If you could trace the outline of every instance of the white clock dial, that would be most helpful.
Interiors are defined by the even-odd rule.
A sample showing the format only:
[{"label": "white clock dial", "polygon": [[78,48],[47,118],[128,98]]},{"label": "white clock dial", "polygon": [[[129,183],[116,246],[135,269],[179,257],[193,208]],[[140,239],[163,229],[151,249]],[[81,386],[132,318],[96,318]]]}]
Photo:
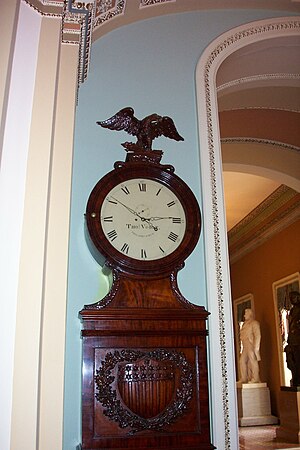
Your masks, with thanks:
[{"label": "white clock dial", "polygon": [[166,257],[176,250],[184,238],[186,227],[186,219],[183,207],[177,196],[168,188],[164,185],[151,179],[134,178],[117,185],[109,192],[104,201],[100,213],[100,221],[104,234],[112,246],[121,253],[136,260],[154,260]]}]

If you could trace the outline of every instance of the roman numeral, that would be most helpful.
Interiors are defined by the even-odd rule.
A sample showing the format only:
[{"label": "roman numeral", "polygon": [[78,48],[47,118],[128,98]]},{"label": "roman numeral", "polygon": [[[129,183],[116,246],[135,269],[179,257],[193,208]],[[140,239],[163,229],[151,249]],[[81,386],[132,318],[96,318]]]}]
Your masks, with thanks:
[{"label": "roman numeral", "polygon": [[141,258],[142,258],[146,259],[147,257],[146,251],[143,249],[141,249]]},{"label": "roman numeral", "polygon": [[131,193],[130,192],[128,188],[126,187],[128,186],[125,186],[121,188],[123,192],[127,195]]},{"label": "roman numeral", "polygon": [[182,221],[182,219],[181,218],[173,217],[172,219],[172,223],[180,224]]},{"label": "roman numeral", "polygon": [[103,218],[103,221],[106,222],[113,222],[113,216],[107,216]]},{"label": "roman numeral", "polygon": [[125,242],[121,248],[121,251],[124,253],[128,254],[129,249],[129,245],[126,243]]},{"label": "roman numeral", "polygon": [[117,234],[116,230],[111,230],[111,231],[107,233],[107,235],[111,241],[113,241],[117,238]]},{"label": "roman numeral", "polygon": [[168,237],[168,239],[172,240],[173,242],[177,242],[176,241],[178,237],[178,235],[172,232],[171,231]]},{"label": "roman numeral", "polygon": [[156,195],[157,197],[159,195],[162,189],[161,187],[157,192]]},{"label": "roman numeral", "polygon": [[166,204],[168,205],[166,206],[170,207],[175,205],[175,201],[172,201]]},{"label": "roman numeral", "polygon": [[146,192],[146,183],[139,183],[139,190],[142,192]]},{"label": "roman numeral", "polygon": [[162,253],[165,253],[164,249],[160,246],[159,245],[159,249],[160,249]]},{"label": "roman numeral", "polygon": [[118,204],[116,201],[108,199],[108,202],[114,204]]}]

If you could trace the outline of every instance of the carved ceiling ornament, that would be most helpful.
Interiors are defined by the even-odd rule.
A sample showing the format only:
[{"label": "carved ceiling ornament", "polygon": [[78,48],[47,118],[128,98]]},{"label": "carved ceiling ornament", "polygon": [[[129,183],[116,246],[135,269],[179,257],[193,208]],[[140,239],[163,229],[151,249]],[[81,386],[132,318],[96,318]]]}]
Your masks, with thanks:
[{"label": "carved ceiling ornament", "polygon": [[158,4],[174,2],[175,4],[176,0],[140,0],[140,8],[142,8],[150,6],[154,6]]},{"label": "carved ceiling ornament", "polygon": [[[86,80],[90,61],[92,38],[92,33],[94,29],[100,27],[119,16],[124,15],[127,4],[127,0],[93,0],[89,1],[67,0],[22,0],[43,16],[56,17],[61,17],[62,21],[62,31],[61,35],[63,43],[79,45],[78,78],[78,86]],[[176,0],[140,0],[139,10],[149,6],[156,6],[165,3],[176,2]]]},{"label": "carved ceiling ornament", "polygon": [[[56,17],[61,17],[62,21],[62,30],[61,35],[63,43],[79,45],[78,78],[78,86],[86,80],[89,68],[93,30],[120,15],[124,15],[126,6],[126,0],[93,0],[89,1],[67,0],[22,0],[43,16]],[[150,2],[141,0],[140,7],[163,3],[171,0],[163,0]]]},{"label": "carved ceiling ornament", "polygon": [[[176,421],[187,409],[193,394],[194,371],[183,353],[165,349],[159,349],[147,352],[129,349],[107,353],[100,367],[96,372],[95,380],[96,390],[95,398],[104,406],[103,413],[111,420],[116,421],[121,428],[130,428],[129,435],[140,431],[149,430],[162,431],[170,424]],[[139,410],[140,405],[144,403],[145,399],[139,400],[144,390],[138,388],[147,382],[147,398],[148,406],[146,412]],[[130,404],[126,394],[128,384],[130,384],[131,396],[134,383],[138,386],[135,404]],[[157,391],[164,382],[164,391],[169,393],[163,405],[159,404]],[[153,396],[149,395],[153,389]]]}]

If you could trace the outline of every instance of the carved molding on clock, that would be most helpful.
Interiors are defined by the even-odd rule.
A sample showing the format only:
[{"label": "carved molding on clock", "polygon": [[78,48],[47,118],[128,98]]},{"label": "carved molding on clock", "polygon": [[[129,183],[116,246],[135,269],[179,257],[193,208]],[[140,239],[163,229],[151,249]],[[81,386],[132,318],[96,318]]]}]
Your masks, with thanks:
[{"label": "carved molding on clock", "polygon": [[206,104],[206,144],[208,152],[208,162],[210,169],[210,184],[212,215],[212,228],[213,226],[215,284],[217,292],[218,311],[219,321],[220,353],[222,377],[222,395],[225,447],[226,450],[231,449],[230,426],[229,395],[228,370],[227,364],[226,331],[224,292],[227,291],[227,281],[224,277],[223,272],[224,262],[222,233],[220,226],[221,219],[219,209],[219,205],[223,203],[218,197],[219,191],[217,174],[219,170],[219,139],[216,123],[217,119],[216,102],[216,87],[214,82],[219,65],[223,62],[228,55],[233,53],[236,49],[249,44],[257,40],[275,37],[282,33],[293,31],[298,31],[300,27],[300,21],[292,19],[272,19],[260,24],[240,27],[232,32],[225,33],[224,40],[218,39],[215,47],[211,46],[208,53],[202,57],[203,65],[201,68],[201,78],[204,74],[205,106]]},{"label": "carved molding on clock", "polygon": [[200,307],[198,306],[197,306],[187,300],[182,294],[178,286],[177,279],[177,275],[178,271],[182,269],[184,266],[184,262],[182,265],[173,272],[170,275],[171,286],[172,290],[176,296],[179,302],[183,304],[187,307],[191,309],[195,309]]},{"label": "carved molding on clock", "polygon": [[[112,270],[112,276],[113,280],[111,289],[110,290],[106,296],[95,303],[86,305],[84,307],[85,310],[98,310],[104,308],[110,304],[115,297],[118,291],[120,284],[120,279],[118,271]],[[112,269],[112,266],[107,262],[106,261],[106,266]]]},{"label": "carved molding on clock", "polygon": [[[103,413],[111,420],[117,422],[120,428],[130,428],[130,434],[146,430],[162,431],[169,425],[175,422],[186,410],[193,394],[194,370],[187,360],[184,354],[173,350],[159,349],[147,352],[128,349],[107,353],[95,375],[96,399],[103,407]],[[156,393],[162,388],[165,398],[163,404],[161,404],[163,396]],[[129,391],[128,383],[132,384]]]}]

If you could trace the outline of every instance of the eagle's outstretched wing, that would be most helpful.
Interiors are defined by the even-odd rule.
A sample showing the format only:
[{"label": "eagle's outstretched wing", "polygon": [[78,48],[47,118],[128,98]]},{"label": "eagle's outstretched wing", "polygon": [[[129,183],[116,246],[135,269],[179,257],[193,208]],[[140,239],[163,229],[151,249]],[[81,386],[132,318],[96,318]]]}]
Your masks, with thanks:
[{"label": "eagle's outstretched wing", "polygon": [[152,121],[151,124],[151,131],[152,137],[153,139],[162,135],[168,138],[174,139],[174,140],[178,141],[182,141],[185,139],[181,136],[180,136],[173,121],[170,117],[164,116],[165,117],[161,117],[156,121]]},{"label": "eagle's outstretched wing", "polygon": [[127,132],[132,135],[137,135],[139,131],[140,127],[140,121],[134,117],[134,111],[131,107],[127,107],[122,109],[110,118],[104,121],[98,121],[97,124],[105,128],[109,128],[109,129],[118,131],[123,130]]}]

